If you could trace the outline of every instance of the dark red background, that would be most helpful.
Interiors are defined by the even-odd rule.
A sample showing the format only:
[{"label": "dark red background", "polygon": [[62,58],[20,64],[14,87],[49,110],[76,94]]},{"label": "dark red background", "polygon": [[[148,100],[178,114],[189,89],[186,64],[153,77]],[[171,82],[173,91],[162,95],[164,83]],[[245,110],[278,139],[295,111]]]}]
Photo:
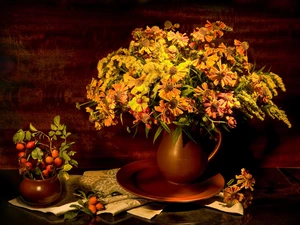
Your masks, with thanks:
[{"label": "dark red background", "polygon": [[300,89],[299,37],[300,33],[299,3],[295,0],[266,0],[262,1],[250,0],[220,1],[187,1],[131,0],[127,1],[107,0],[83,0],[9,1],[5,0],[1,2],[0,17],[0,70],[0,169],[17,168],[17,154],[12,141],[13,134],[20,128],[26,128],[30,121],[38,128],[46,130],[55,115],[59,114],[63,123],[67,125],[68,130],[73,133],[72,138],[76,143],[74,148],[80,168],[97,169],[120,166],[135,160],[155,157],[157,145],[152,145],[152,139],[146,139],[141,131],[134,139],[122,125],[97,131],[89,122],[87,112],[76,110],[75,103],[85,101],[85,87],[97,73],[96,66],[99,59],[120,47],[127,47],[133,28],[163,24],[167,20],[180,23],[183,29],[190,29],[196,24],[204,25],[206,21],[221,20],[235,29],[224,37],[230,39],[235,38],[250,43],[250,58],[260,67],[265,66],[281,76],[286,84],[287,92],[281,93],[274,101],[286,111],[293,126],[290,130],[281,122],[267,120],[263,123],[259,121],[252,121],[229,133],[225,133],[222,148],[215,161],[216,165],[227,166],[300,167],[299,101]]}]

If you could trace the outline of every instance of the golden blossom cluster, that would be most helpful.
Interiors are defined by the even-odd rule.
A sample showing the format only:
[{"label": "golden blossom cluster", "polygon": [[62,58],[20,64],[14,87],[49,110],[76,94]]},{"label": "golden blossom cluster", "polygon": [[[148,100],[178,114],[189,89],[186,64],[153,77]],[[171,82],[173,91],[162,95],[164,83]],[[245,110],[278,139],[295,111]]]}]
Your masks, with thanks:
[{"label": "golden blossom cluster", "polygon": [[87,97],[90,101],[83,104],[78,103],[77,107],[87,104],[86,110],[90,115],[90,120],[94,123],[97,130],[114,125],[121,121],[124,113],[132,114],[134,126],[141,123],[145,124],[147,130],[152,129],[154,124],[158,125],[157,135],[170,124],[174,124],[183,129],[197,125],[205,128],[209,131],[220,125],[231,128],[235,128],[239,117],[244,116],[250,118],[256,117],[263,121],[267,114],[273,119],[277,118],[291,127],[290,123],[284,111],[278,108],[271,99],[278,94],[277,88],[285,92],[285,87],[280,76],[272,72],[266,72],[262,70],[255,70],[253,65],[248,60],[247,51],[250,44],[235,39],[231,45],[221,42],[221,37],[228,31],[232,31],[232,29],[220,21],[206,23],[204,27],[197,27],[189,34],[179,32],[180,25],[166,21],[163,29],[157,26],[135,29],[132,33],[132,39],[128,48],[122,48],[109,54],[98,62],[98,77],[92,78],[91,82],[87,87]]}]

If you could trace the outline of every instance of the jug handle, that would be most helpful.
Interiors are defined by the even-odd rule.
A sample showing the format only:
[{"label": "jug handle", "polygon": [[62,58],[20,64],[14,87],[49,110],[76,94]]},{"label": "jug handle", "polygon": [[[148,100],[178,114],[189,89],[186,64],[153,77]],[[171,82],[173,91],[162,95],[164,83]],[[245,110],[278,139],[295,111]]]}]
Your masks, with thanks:
[{"label": "jug handle", "polygon": [[213,151],[209,154],[208,158],[208,162],[214,157],[220,148],[220,147],[222,140],[222,135],[221,131],[217,128],[217,132],[218,138],[216,145]]}]

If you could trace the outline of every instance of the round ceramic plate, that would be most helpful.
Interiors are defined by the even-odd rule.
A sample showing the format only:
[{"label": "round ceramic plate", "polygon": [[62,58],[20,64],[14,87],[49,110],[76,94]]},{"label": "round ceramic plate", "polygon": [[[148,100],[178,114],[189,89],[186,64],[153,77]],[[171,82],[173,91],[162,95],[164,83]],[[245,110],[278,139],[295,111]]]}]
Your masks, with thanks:
[{"label": "round ceramic plate", "polygon": [[221,191],[224,186],[225,182],[223,176],[219,174],[214,175],[205,179],[200,180],[190,184],[179,185],[168,182],[162,175],[156,165],[156,161],[152,160],[141,160],[126,165],[119,170],[116,176],[118,182],[124,189],[133,194],[144,198],[157,201],[168,202],[189,202],[201,200],[206,199],[212,197]]}]

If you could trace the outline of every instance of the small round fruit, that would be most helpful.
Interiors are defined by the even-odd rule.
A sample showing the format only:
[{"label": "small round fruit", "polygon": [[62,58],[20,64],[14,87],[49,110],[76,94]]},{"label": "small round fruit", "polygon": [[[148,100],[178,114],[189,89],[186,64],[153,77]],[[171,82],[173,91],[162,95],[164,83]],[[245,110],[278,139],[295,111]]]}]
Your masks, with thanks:
[{"label": "small round fruit", "polygon": [[52,165],[47,165],[46,170],[49,170],[47,171],[52,172],[54,168],[53,167]]},{"label": "small round fruit", "polygon": [[31,168],[32,170],[32,163],[28,161],[25,163],[26,168],[30,170]]},{"label": "small round fruit", "polygon": [[43,177],[48,177],[49,173],[50,172],[46,169],[45,168],[42,172]]},{"label": "small round fruit", "polygon": [[21,151],[20,153],[19,151],[18,158],[21,158],[25,156],[25,152],[24,151]]},{"label": "small round fruit", "polygon": [[94,215],[97,211],[96,206],[92,204],[89,204],[88,207],[91,211]]},{"label": "small round fruit", "polygon": [[89,198],[89,204],[96,205],[98,201],[96,196],[93,196]]},{"label": "small round fruit", "polygon": [[16,145],[16,149],[19,151],[24,151],[25,149],[25,145],[22,143],[18,142]]},{"label": "small round fruit", "polygon": [[28,149],[31,149],[35,147],[35,142],[33,141],[29,141],[26,145],[27,150]]},{"label": "small round fruit", "polygon": [[45,159],[45,161],[48,165],[53,164],[54,160],[52,156],[47,156]]},{"label": "small round fruit", "polygon": [[57,158],[59,155],[59,151],[55,149],[51,151],[53,152],[51,153],[53,158]]},{"label": "small round fruit", "polygon": [[63,163],[63,159],[59,157],[58,157],[54,159],[54,165],[58,168],[60,168],[61,167]]},{"label": "small round fruit", "polygon": [[27,161],[27,159],[23,157],[21,158],[20,159],[20,164],[25,164]]},{"label": "small round fruit", "polygon": [[100,211],[104,209],[104,205],[101,203],[99,201],[96,205],[96,209],[99,211]]}]

